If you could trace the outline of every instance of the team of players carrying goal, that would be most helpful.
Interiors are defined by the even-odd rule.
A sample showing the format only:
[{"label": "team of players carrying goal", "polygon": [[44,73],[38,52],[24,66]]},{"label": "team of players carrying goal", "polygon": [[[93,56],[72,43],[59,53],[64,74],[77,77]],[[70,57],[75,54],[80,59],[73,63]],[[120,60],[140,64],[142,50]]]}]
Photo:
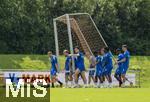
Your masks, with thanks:
[{"label": "team of players carrying goal", "polygon": [[[127,45],[122,45],[122,46],[121,50],[119,47],[116,51],[118,57],[117,59],[113,58],[113,57],[108,47],[104,47],[99,50],[100,51],[94,52],[94,56],[90,56],[89,61],[89,69],[88,82],[84,72],[86,71],[84,61],[84,56],[82,52],[81,53],[78,47],[75,47],[74,49],[74,53],[76,54],[70,54],[68,50],[64,50],[63,53],[65,56],[66,57],[64,69],[65,71],[65,87],[70,87],[68,84],[69,80],[71,83],[71,87],[80,87],[80,85],[78,83],[79,77],[81,77],[84,83],[84,86],[82,87],[88,87],[93,79],[94,85],[94,87],[100,88],[107,87],[111,88],[112,86],[112,78],[113,60],[116,66],[117,64],[117,68],[115,72],[114,76],[117,80],[119,84],[119,87],[124,87],[126,81],[130,82],[131,86],[133,83],[126,78],[126,73],[129,67],[129,64],[130,54],[127,48]],[[52,84],[51,82],[51,87],[54,88],[54,83],[57,82],[60,84],[60,88],[61,86],[62,88],[63,84],[57,77],[58,70],[58,66],[57,57],[51,53],[53,52],[51,51],[48,52],[48,56],[49,58],[51,63],[51,67],[50,72],[51,78]],[[72,64],[72,60],[74,60],[75,65],[75,69],[73,72]],[[109,81],[106,87],[105,80]],[[86,57],[86,52],[85,55]]]}]

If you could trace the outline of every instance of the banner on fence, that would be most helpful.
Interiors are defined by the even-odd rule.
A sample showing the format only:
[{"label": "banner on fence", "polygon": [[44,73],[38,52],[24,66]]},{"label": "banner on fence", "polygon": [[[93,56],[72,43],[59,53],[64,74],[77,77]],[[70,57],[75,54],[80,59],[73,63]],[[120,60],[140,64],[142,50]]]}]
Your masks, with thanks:
[{"label": "banner on fence", "polygon": [[[30,79],[30,83],[33,83],[34,80],[39,79],[43,79],[48,83],[50,83],[51,82],[50,77],[50,72],[48,71],[38,72],[40,71],[33,71],[35,72],[31,71],[32,72],[28,71],[26,71],[20,72],[22,71],[18,72],[20,71],[12,71],[14,72],[10,71],[6,71],[4,72],[0,72],[0,84],[3,84],[1,83],[5,84],[5,80],[6,78],[10,78],[13,82],[16,82],[20,79],[24,79],[26,81],[28,79]],[[130,73],[126,75],[126,76],[129,80],[133,82],[133,85],[135,85],[136,79],[136,75],[134,73]],[[58,79],[62,81],[64,84],[65,82],[65,72],[61,72],[57,74]],[[116,85],[118,85],[118,83],[116,79],[115,80],[113,73],[112,75],[113,83],[111,84]],[[79,84],[81,84],[82,86],[83,82],[82,79],[83,78],[79,77]],[[86,77],[88,80],[88,72],[86,72]],[[127,85],[130,85],[130,83],[128,82],[124,83]],[[90,84],[94,84],[93,82]]]}]

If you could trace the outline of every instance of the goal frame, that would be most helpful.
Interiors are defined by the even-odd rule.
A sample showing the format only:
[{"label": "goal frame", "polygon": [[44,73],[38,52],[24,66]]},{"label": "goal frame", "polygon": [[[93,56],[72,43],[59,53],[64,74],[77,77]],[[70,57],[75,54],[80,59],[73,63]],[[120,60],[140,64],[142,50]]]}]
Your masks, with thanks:
[{"label": "goal frame", "polygon": [[[90,18],[93,24],[101,38],[107,48],[108,46],[101,34],[92,18],[90,14],[86,13],[71,13],[69,14],[65,14],[53,19],[54,30],[55,44],[55,49],[57,58],[59,58],[59,48],[58,39],[57,25],[57,21],[62,20],[66,20],[67,24],[67,29],[69,41],[69,46],[70,50],[69,48],[71,54],[74,54],[73,47],[72,35],[71,30],[71,25],[70,20],[71,20],[69,16],[76,15],[88,15]],[[73,66],[72,64],[73,69],[75,69],[75,66],[73,56],[72,58],[72,62]],[[60,71],[60,64],[59,66],[60,62],[59,64],[59,59],[58,60],[58,67]],[[65,17],[67,19],[62,19]]]}]

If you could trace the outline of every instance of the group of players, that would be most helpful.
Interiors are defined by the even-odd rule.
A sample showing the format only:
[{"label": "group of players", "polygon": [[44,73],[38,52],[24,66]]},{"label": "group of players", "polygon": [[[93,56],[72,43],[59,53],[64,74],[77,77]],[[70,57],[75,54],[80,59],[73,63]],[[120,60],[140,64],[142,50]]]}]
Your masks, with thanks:
[{"label": "group of players", "polygon": [[[126,73],[129,67],[129,64],[130,54],[128,50],[127,45],[122,45],[122,47],[120,50],[119,47],[116,51],[116,52],[118,56],[117,60],[113,57],[108,47],[104,47],[99,50],[99,51],[96,52],[95,51],[93,56],[89,56],[89,54],[85,52],[85,55],[89,61],[89,65],[88,72],[89,70],[88,82],[84,72],[86,71],[84,61],[84,54],[81,52],[80,51],[78,47],[75,47],[74,49],[74,53],[76,54],[70,54],[68,50],[64,50],[64,52],[63,52],[66,58],[65,63],[64,69],[65,71],[65,87],[68,87],[68,82],[70,81],[72,86],[75,87],[79,87],[78,81],[79,79],[79,77],[81,77],[84,83],[84,87],[87,87],[91,82],[92,79],[96,87],[100,88],[105,87],[105,79],[107,80],[109,84],[108,83],[107,87],[112,87],[112,77],[113,61],[114,59],[114,62],[117,67],[114,76],[117,80],[119,83],[119,87],[125,86],[124,85],[125,81],[129,79],[126,78]],[[48,53],[49,58],[51,62],[51,68],[50,72],[52,84],[52,85],[50,86],[55,87],[53,83],[58,82],[62,88],[63,84],[57,77],[58,67],[57,58],[55,55],[54,56],[50,50]],[[73,60],[74,62],[75,69],[73,72]]]}]

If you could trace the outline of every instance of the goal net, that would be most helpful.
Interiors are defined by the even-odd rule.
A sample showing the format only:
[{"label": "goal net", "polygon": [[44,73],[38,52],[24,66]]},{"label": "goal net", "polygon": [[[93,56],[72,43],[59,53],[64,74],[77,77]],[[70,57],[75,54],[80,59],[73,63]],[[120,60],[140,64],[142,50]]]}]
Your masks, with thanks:
[{"label": "goal net", "polygon": [[108,46],[107,45],[105,41],[99,31],[93,20],[89,14],[85,13],[75,13],[73,14],[66,14],[56,18],[53,21],[54,25],[55,43],[56,51],[56,55],[58,56],[63,54],[63,50],[66,49],[70,51],[73,55],[73,48],[76,46],[78,46],[83,53],[86,53],[87,56],[89,56],[93,55],[94,52],[98,50],[102,47]]}]

